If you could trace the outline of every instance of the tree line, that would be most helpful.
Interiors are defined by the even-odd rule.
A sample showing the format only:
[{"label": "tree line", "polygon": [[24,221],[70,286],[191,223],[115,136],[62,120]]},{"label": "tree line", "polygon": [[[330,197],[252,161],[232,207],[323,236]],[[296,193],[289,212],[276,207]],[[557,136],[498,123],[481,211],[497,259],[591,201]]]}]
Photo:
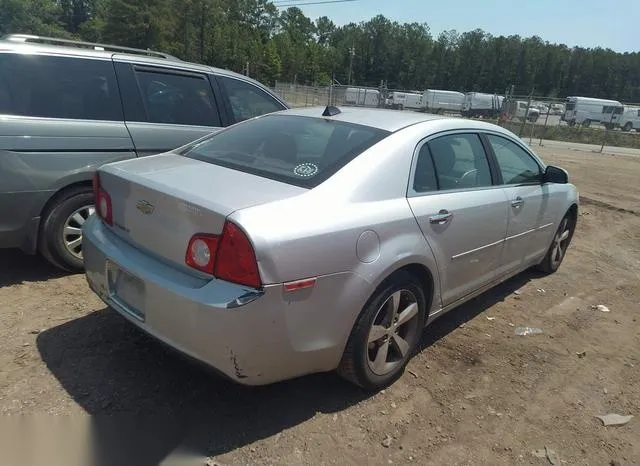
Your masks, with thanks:
[{"label": "tree line", "polygon": [[378,15],[368,21],[338,26],[326,16],[314,19],[308,18],[296,7],[280,10],[267,0],[0,0],[0,34],[23,33],[73,38],[165,51],[185,60],[203,63],[244,73],[269,85],[278,80],[303,84],[327,85],[335,79],[338,83],[377,87],[383,81],[389,89],[423,90],[427,88],[504,93],[511,85],[515,86],[516,92],[554,97],[577,95],[615,99],[627,102],[640,102],[640,53],[618,53],[610,49],[573,47],[549,43],[539,37],[495,36],[478,29],[468,32],[445,31],[436,37],[432,35],[426,22],[399,23]]}]

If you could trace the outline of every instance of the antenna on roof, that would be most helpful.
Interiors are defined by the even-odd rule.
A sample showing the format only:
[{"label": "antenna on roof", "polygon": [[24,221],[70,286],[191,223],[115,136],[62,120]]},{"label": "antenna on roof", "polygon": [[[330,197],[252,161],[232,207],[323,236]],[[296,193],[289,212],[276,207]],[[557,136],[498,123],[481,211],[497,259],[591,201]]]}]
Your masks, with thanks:
[{"label": "antenna on roof", "polygon": [[326,116],[325,117],[329,116],[333,116],[337,115],[341,113],[341,110],[338,108],[334,106],[327,106],[322,114],[322,116]]}]

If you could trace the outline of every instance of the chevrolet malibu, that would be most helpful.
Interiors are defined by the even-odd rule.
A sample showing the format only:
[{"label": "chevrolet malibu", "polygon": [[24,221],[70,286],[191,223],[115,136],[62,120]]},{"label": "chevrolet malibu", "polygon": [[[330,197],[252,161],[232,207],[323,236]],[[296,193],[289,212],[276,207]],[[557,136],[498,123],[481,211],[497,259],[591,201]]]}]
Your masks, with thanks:
[{"label": "chevrolet malibu", "polygon": [[559,268],[572,238],[578,214],[578,193],[563,169],[544,164],[516,135],[490,123],[387,110],[327,107],[289,110],[247,120],[166,154],[107,164],[98,170],[94,183],[97,212],[84,224],[86,277],[92,290],[113,309],[154,337],[244,385],[262,385],[311,373],[336,370],[341,376],[368,390],[377,390],[397,380],[417,348],[423,327],[439,316],[510,277],[532,267],[551,274]]}]

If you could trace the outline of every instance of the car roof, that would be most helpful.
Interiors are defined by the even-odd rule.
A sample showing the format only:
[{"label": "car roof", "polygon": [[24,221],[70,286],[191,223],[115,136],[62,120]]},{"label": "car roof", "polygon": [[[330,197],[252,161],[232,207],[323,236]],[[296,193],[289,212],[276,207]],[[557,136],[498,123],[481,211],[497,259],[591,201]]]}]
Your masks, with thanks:
[{"label": "car roof", "polygon": [[310,107],[296,108],[277,112],[273,115],[292,115],[339,121],[367,126],[390,132],[395,132],[416,124],[425,123],[430,123],[431,128],[435,131],[458,130],[458,129],[491,131],[513,136],[511,132],[495,124],[487,122],[456,117],[450,117],[413,111],[402,111],[385,109],[343,106],[339,107],[340,113],[327,117],[321,115],[327,107]]},{"label": "car roof", "polygon": [[265,86],[258,82],[246,76],[227,70],[206,65],[183,61],[175,57],[165,54],[166,58],[160,57],[161,53],[150,51],[148,52],[156,54],[156,56],[139,53],[128,53],[122,50],[97,50],[93,48],[70,46],[44,43],[17,42],[0,38],[0,52],[29,53],[34,53],[54,55],[61,55],[71,57],[87,58],[111,60],[112,59],[120,59],[124,61],[134,61],[138,63],[188,70],[206,72],[238,78],[257,84],[264,88]]}]

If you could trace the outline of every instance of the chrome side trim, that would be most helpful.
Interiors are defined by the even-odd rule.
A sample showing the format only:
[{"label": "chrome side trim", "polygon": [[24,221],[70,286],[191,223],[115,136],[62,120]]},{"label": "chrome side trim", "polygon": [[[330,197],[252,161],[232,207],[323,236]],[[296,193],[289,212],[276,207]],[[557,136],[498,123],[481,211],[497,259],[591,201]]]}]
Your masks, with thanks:
[{"label": "chrome side trim", "polygon": [[518,238],[534,232],[537,230],[534,228],[518,234],[505,238],[505,242],[506,241]]},{"label": "chrome side trim", "polygon": [[452,256],[451,260],[455,260],[470,254],[472,254],[491,247],[496,246],[503,243],[506,240],[502,239],[501,240],[479,247],[475,249],[471,250]]}]

